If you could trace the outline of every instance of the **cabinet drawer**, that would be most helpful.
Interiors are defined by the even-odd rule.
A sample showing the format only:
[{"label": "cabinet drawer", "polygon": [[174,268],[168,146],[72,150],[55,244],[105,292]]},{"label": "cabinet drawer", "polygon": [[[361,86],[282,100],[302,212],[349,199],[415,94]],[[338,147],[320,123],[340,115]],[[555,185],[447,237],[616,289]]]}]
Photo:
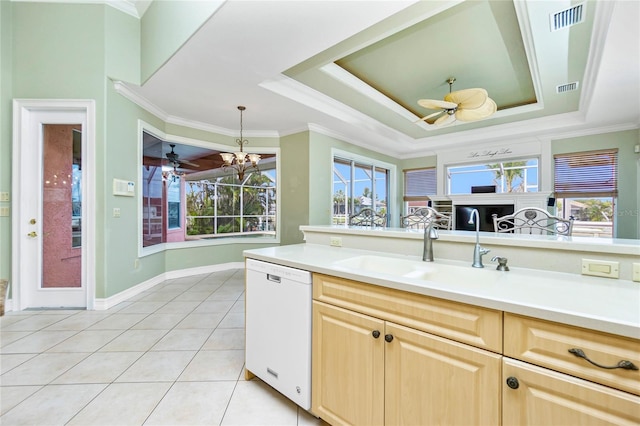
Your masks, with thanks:
[{"label": "cabinet drawer", "polygon": [[569,349],[580,349],[591,360],[603,366],[614,366],[623,360],[632,362],[635,366],[640,367],[640,340],[613,335],[572,326],[505,313],[504,318],[504,355],[542,366],[635,394],[640,396],[640,370],[631,370],[619,368],[611,369],[601,368],[590,363],[586,360],[571,353]]},{"label": "cabinet drawer", "polygon": [[313,274],[313,299],[410,327],[478,347],[501,353],[502,349],[502,312],[444,300],[407,292],[320,274]]},{"label": "cabinet drawer", "polygon": [[640,422],[640,397],[568,375],[508,358],[504,357],[503,367],[502,426],[545,425],[586,425],[637,426]]}]

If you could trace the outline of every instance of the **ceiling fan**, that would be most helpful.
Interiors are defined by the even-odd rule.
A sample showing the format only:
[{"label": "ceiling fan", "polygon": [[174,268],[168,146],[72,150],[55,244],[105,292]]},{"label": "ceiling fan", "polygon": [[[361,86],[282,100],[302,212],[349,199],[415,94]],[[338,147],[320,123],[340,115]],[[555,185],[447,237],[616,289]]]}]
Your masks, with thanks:
[{"label": "ceiling fan", "polygon": [[185,164],[189,165],[193,167],[199,167],[199,165],[191,162],[187,160],[183,160],[179,159],[179,154],[178,154],[174,152],[175,144],[170,144],[171,150],[172,151],[165,154],[170,163],[175,167],[173,168],[177,168],[181,166],[181,164]]},{"label": "ceiling fan", "polygon": [[450,90],[449,94],[445,95],[444,100],[424,99],[418,100],[418,104],[426,109],[439,110],[421,118],[417,121],[423,121],[436,126],[443,126],[451,124],[457,120],[467,122],[480,120],[489,117],[497,111],[497,105],[488,95],[487,90],[480,88],[465,89],[453,92],[451,91],[453,83],[456,81],[455,77],[450,77],[447,81]]}]

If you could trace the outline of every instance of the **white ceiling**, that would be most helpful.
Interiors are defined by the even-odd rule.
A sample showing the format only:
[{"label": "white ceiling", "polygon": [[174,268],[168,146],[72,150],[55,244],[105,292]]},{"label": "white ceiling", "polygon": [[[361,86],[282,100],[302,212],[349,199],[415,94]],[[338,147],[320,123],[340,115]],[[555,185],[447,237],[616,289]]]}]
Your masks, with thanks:
[{"label": "white ceiling", "polygon": [[[414,5],[414,1],[391,0],[387,1],[227,1],[185,45],[141,87],[125,83],[133,98],[153,108],[165,121],[185,124],[235,136],[239,126],[238,105],[245,105],[244,122],[245,136],[282,136],[311,128],[400,158],[424,155],[471,141],[591,132],[595,127],[614,130],[640,127],[640,1],[603,2],[594,23],[594,33],[582,84],[589,87],[582,90],[579,111],[501,124],[485,123],[487,127],[469,128],[460,125],[448,133],[416,138],[391,127],[374,118],[284,75],[285,71],[327,50],[377,24]],[[441,43],[456,35],[454,29],[450,34],[444,34]],[[442,1],[443,9],[459,2]],[[536,63],[535,66],[553,66],[553,64]]]}]

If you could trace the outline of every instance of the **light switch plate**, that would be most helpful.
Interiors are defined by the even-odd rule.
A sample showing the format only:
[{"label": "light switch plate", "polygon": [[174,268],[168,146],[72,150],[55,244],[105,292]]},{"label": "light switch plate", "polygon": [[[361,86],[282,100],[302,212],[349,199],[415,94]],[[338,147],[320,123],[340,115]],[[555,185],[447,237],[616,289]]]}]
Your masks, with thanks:
[{"label": "light switch plate", "polygon": [[121,212],[120,208],[113,208],[113,217],[116,218],[120,218],[121,216]]},{"label": "light switch plate", "polygon": [[640,263],[633,263],[632,280],[638,282],[640,282]]},{"label": "light switch plate", "polygon": [[0,202],[6,202],[10,201],[10,199],[9,192],[0,192]]},{"label": "light switch plate", "polygon": [[582,259],[582,275],[588,275],[601,277],[614,278],[619,278],[619,262],[598,260],[588,259]]},{"label": "light switch plate", "polygon": [[0,207],[0,217],[7,217],[10,215],[10,211],[9,207]]}]

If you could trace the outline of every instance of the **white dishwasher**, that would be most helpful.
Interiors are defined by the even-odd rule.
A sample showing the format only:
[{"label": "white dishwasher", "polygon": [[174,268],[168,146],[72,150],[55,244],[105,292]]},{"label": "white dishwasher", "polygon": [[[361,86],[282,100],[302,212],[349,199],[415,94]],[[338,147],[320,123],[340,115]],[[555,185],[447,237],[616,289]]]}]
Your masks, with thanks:
[{"label": "white dishwasher", "polygon": [[306,410],[311,408],[311,338],[312,280],[310,272],[252,259],[246,259],[246,368],[271,386]]}]

